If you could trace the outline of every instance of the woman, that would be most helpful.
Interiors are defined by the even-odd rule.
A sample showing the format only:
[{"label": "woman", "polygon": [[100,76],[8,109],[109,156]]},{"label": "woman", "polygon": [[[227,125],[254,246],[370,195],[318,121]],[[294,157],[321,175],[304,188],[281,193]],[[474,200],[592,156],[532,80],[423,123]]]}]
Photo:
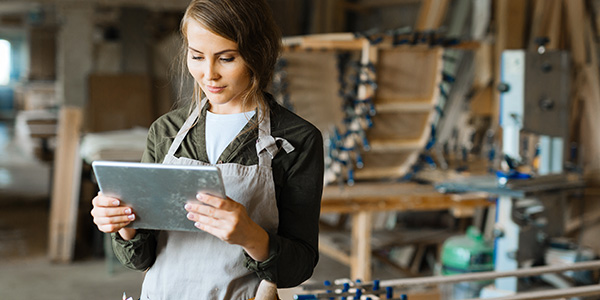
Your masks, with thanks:
[{"label": "woman", "polygon": [[[147,147],[141,161],[170,164],[216,165],[222,172],[228,199],[198,194],[199,204],[186,204],[187,218],[198,228],[198,232],[160,232],[125,228],[135,217],[135,212],[115,199],[100,194],[93,199],[92,216],[100,231],[112,233],[114,254],[129,268],[147,271],[140,299],[248,299],[253,298],[260,280],[265,279],[276,283],[279,288],[296,286],[310,277],[318,260],[318,222],[323,180],[323,147],[321,134],[314,126],[278,105],[270,94],[266,93],[280,49],[281,37],[265,0],[194,0],[187,8],[181,25],[188,71],[196,82],[191,108],[182,108],[167,113],[154,122],[149,131]],[[206,97],[201,100],[200,89]]]}]

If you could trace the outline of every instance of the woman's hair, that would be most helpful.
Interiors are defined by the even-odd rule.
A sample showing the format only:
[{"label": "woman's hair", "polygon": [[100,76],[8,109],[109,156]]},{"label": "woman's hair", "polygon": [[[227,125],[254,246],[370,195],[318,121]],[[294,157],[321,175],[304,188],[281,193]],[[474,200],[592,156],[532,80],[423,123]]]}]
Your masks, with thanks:
[{"label": "woman's hair", "polygon": [[[269,106],[263,94],[266,90],[272,79],[275,65],[281,51],[281,33],[274,21],[271,10],[265,0],[193,0],[187,8],[181,22],[181,31],[183,38],[183,57],[186,57],[188,49],[187,40],[187,26],[190,20],[194,20],[213,33],[227,39],[237,43],[239,53],[246,63],[251,77],[249,89],[242,96],[242,109],[256,105],[262,112],[264,117],[269,111]],[[199,103],[201,96],[201,90],[198,83],[194,82],[193,106]],[[188,70],[182,64],[182,71]],[[185,58],[181,63],[185,65]]]}]

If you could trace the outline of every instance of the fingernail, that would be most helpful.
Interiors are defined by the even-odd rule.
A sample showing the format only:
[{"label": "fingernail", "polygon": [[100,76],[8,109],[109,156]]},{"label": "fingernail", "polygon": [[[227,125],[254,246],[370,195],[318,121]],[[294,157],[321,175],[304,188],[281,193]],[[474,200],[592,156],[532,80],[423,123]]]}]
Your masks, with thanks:
[{"label": "fingernail", "polygon": [[125,209],[125,214],[131,214],[131,210],[132,209],[129,208]]},{"label": "fingernail", "polygon": [[192,220],[193,218],[193,217],[192,213],[188,213],[187,216],[188,219]]},{"label": "fingernail", "polygon": [[201,229],[201,224],[199,222],[195,222],[197,223],[194,223],[194,226],[200,229]]},{"label": "fingernail", "polygon": [[130,216],[129,214],[127,218],[130,220],[134,220],[135,219],[135,215],[131,214]]},{"label": "fingernail", "polygon": [[113,205],[119,205],[120,201],[119,203],[119,200],[115,200],[114,202],[113,200]]},{"label": "fingernail", "polygon": [[199,200],[203,200],[201,199],[205,196],[203,194],[199,193],[196,195],[196,198]]},{"label": "fingernail", "polygon": [[185,204],[184,208],[187,210],[191,209],[191,205],[189,204]]}]

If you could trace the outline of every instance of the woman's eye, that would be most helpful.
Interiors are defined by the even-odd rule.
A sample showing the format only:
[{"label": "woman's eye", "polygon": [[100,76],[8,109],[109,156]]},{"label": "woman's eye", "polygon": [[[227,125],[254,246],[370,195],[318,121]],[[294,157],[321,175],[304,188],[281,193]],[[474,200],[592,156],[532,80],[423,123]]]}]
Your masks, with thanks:
[{"label": "woman's eye", "polygon": [[195,60],[200,60],[204,58],[201,56],[193,56],[192,54],[192,59]]},{"label": "woman's eye", "polygon": [[220,60],[226,62],[230,62],[234,61],[235,58],[233,57],[229,58],[220,58]]}]

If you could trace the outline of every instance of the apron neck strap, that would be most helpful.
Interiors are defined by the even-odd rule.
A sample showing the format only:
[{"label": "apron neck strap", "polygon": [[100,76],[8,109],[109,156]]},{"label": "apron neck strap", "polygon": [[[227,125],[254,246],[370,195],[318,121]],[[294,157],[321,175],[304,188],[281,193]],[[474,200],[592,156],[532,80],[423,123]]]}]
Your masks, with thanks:
[{"label": "apron neck strap", "polygon": [[189,116],[179,130],[168,151],[167,156],[173,156],[181,144],[187,133],[192,127],[197,119],[200,113],[200,109],[205,102],[204,98],[202,102],[203,103],[200,107],[196,107]]}]

